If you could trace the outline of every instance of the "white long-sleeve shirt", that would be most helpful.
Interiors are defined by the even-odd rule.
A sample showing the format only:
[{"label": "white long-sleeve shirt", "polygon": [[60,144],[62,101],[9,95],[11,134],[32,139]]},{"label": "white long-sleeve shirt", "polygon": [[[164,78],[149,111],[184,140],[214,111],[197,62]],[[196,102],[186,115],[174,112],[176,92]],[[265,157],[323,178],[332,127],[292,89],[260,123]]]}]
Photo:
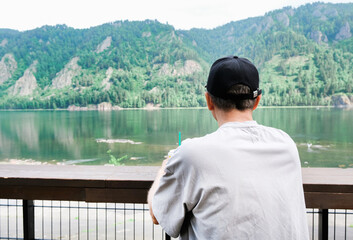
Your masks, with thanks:
[{"label": "white long-sleeve shirt", "polygon": [[152,209],[156,218],[165,231],[173,237],[180,236],[181,240],[192,239],[209,239],[220,240],[224,239],[289,240],[304,240],[309,239],[308,229],[301,174],[301,167],[298,153],[295,143],[287,134],[280,130],[260,125],[253,121],[246,122],[229,122],[224,124],[216,131],[203,137],[184,140],[169,160],[166,167],[166,174],[161,178],[159,186],[152,201]]}]

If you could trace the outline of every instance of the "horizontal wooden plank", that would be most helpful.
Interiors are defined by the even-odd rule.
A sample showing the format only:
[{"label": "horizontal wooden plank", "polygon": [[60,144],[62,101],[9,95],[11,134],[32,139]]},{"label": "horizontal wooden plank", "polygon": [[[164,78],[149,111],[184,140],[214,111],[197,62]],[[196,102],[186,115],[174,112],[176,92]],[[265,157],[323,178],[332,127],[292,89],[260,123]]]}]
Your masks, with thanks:
[{"label": "horizontal wooden plank", "polygon": [[309,208],[313,208],[332,209],[353,209],[353,193],[329,193],[309,192],[305,192],[305,197],[306,207]]},{"label": "horizontal wooden plank", "polygon": [[86,201],[85,190],[84,188],[57,187],[53,187],[33,186],[6,186],[0,185],[0,198],[9,199],[15,199],[38,200],[56,200],[79,201]]},{"label": "horizontal wooden plank", "polygon": [[[59,200],[66,200],[96,202],[116,202],[145,203],[146,199],[147,193],[154,179],[159,167],[149,166],[121,166],[117,167],[111,166],[68,166],[46,165],[0,165],[0,198]],[[325,168],[302,168],[303,184],[307,206],[317,208],[334,208],[353,209],[353,169]]]},{"label": "horizontal wooden plank", "polygon": [[81,180],[90,181],[94,180],[99,181],[114,181],[118,180],[121,181],[153,181],[159,168],[154,166],[78,166],[56,165],[18,165],[2,164],[0,167],[0,179],[24,179],[28,180],[37,179],[76,180]]},{"label": "horizontal wooden plank", "polygon": [[147,203],[147,199],[148,189],[101,189],[87,188],[86,191],[86,202],[105,202],[126,203]]},{"label": "horizontal wooden plank", "polygon": [[340,168],[302,168],[303,182],[304,184],[327,185],[342,185],[353,186],[353,168],[348,168],[344,169]]},{"label": "horizontal wooden plank", "polygon": [[[159,167],[157,166],[79,166],[45,165],[5,165],[0,165],[0,184],[16,184],[20,183],[30,185],[46,185],[55,186],[56,181],[60,185],[69,186],[90,187],[119,186],[120,182],[128,183],[129,182],[152,182],[154,179]],[[316,186],[323,189],[329,185],[334,186],[346,186],[341,191],[345,191],[353,187],[353,168],[344,169],[336,168],[303,168],[302,171],[304,185],[309,186]]]},{"label": "horizontal wooden plank", "polygon": [[130,188],[134,189],[139,188],[149,188],[153,181],[151,180],[146,181],[138,180],[128,180],[130,181],[122,180],[83,180],[55,179],[30,179],[20,178],[22,179],[14,178],[0,179],[0,185],[15,186],[21,185],[24,186],[35,186],[52,187],[56,187],[89,188]]},{"label": "horizontal wooden plank", "polygon": [[86,186],[95,187],[100,187],[104,188],[106,185],[105,180],[86,180],[80,179],[82,180],[70,179],[56,179],[24,178],[0,178],[0,185],[16,186],[20,185],[25,186],[33,186],[54,187],[88,187]]},{"label": "horizontal wooden plank", "polygon": [[154,179],[159,167],[142,167],[136,166],[132,167],[124,166],[119,167],[111,166],[68,166],[46,165],[0,165],[0,185],[12,185],[35,186],[60,187],[113,188],[149,188]]},{"label": "horizontal wooden plank", "polygon": [[337,193],[353,193],[353,187],[350,185],[336,185],[330,184],[303,184],[304,192],[318,192]]},{"label": "horizontal wooden plank", "polygon": [[141,189],[113,189],[91,188],[78,188],[62,187],[24,186],[0,186],[0,198],[9,199],[19,199],[42,200],[56,200],[75,201],[98,202],[132,203],[146,203],[147,195],[149,188]]}]

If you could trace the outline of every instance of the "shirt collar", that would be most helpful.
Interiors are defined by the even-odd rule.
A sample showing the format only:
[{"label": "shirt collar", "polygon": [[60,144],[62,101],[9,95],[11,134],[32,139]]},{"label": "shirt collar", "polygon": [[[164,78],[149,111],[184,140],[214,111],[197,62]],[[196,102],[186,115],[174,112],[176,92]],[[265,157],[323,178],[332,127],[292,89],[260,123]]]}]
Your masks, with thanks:
[{"label": "shirt collar", "polygon": [[250,120],[252,121],[238,122],[228,122],[223,124],[220,128],[231,127],[249,127],[258,126],[258,123],[254,120]]}]

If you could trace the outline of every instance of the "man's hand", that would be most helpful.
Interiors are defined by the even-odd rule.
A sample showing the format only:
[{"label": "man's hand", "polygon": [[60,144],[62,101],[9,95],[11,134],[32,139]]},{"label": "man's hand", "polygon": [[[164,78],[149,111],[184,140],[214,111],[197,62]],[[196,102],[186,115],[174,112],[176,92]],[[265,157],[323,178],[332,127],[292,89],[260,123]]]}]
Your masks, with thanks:
[{"label": "man's hand", "polygon": [[152,211],[152,209],[150,206],[149,210],[152,220],[152,221],[155,225],[159,225],[159,223],[155,217]]},{"label": "man's hand", "polygon": [[168,159],[164,159],[166,160],[163,160],[162,165],[157,176],[158,178],[159,174],[161,178],[165,173],[165,169],[168,161]]},{"label": "man's hand", "polygon": [[152,208],[152,200],[155,193],[159,185],[160,180],[163,175],[165,174],[165,170],[168,159],[165,159],[162,164],[161,168],[159,170],[156,178],[150,190],[149,189],[148,198],[149,211],[152,218],[153,223],[157,225],[159,224],[153,213]]}]

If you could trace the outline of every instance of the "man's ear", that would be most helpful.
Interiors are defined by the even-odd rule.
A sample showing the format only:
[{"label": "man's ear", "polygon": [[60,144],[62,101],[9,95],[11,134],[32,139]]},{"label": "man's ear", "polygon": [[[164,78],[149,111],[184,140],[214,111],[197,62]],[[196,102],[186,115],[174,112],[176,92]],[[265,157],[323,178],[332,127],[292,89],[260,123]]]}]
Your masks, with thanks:
[{"label": "man's ear", "polygon": [[212,101],[211,97],[208,92],[205,92],[205,96],[207,104],[207,106],[210,111],[214,110],[214,105]]},{"label": "man's ear", "polygon": [[256,98],[255,103],[253,109],[254,110],[257,108],[259,103],[262,96],[261,94]]}]

